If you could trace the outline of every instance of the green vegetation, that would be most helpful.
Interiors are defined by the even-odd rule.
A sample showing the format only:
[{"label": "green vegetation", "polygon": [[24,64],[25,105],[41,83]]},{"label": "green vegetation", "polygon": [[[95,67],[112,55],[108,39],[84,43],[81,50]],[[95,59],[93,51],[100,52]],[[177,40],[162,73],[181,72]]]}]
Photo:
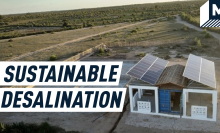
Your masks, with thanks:
[{"label": "green vegetation", "polygon": [[174,15],[181,14],[182,11],[187,13],[192,11],[199,10],[200,6],[206,2],[202,0],[200,1],[192,1],[172,2],[166,3],[144,4],[132,5],[102,8],[86,9],[63,11],[46,12],[34,13],[18,14],[12,15],[4,15],[0,17],[0,39],[5,39],[24,36],[31,35],[42,34],[46,33],[57,32],[65,30],[77,29],[86,27],[90,27],[102,25],[105,25],[128,22],[127,23],[140,21],[162,17],[167,17],[166,21],[167,20],[172,20]]},{"label": "green vegetation", "polygon": [[22,122],[18,122],[20,123],[6,124],[2,124],[1,122],[0,133],[79,133],[75,131],[68,131],[68,132],[61,128],[54,126],[49,125],[47,122],[44,122],[39,125],[35,124],[30,124]]},{"label": "green vegetation", "polygon": [[105,52],[103,48],[100,48],[98,52],[98,56],[100,56],[104,55]]},{"label": "green vegetation", "polygon": [[100,54],[103,54],[105,52],[103,48],[100,48],[99,51]]},{"label": "green vegetation", "polygon": [[200,47],[202,47],[202,45],[200,39],[197,38],[197,36],[194,40],[194,44]]},{"label": "green vegetation", "polygon": [[[195,10],[191,10],[185,11],[180,13],[181,18],[186,21],[198,27],[200,27],[200,12],[199,8]],[[206,29],[210,31],[217,32],[215,33],[220,33],[220,29],[218,28],[212,27],[208,27],[204,29],[206,33]],[[207,1],[202,0],[199,2],[198,3],[202,5],[203,4]],[[193,4],[192,6],[194,6]]]},{"label": "green vegetation", "polygon": [[167,55],[163,58],[166,60],[170,59],[170,57],[171,56]]},{"label": "green vegetation", "polygon": [[143,57],[147,54],[145,53],[141,53],[136,55],[138,57]]},{"label": "green vegetation", "polygon": [[186,31],[188,31],[189,27],[188,29],[188,26],[184,25],[181,30]]},{"label": "green vegetation", "polygon": [[13,47],[13,44],[10,44],[9,47]]},{"label": "green vegetation", "polygon": [[205,38],[211,38],[212,36],[211,37],[210,33],[206,33],[205,36]]},{"label": "green vegetation", "polygon": [[200,27],[200,23],[198,19],[195,18],[195,16],[191,16],[191,15],[184,12],[182,12],[180,16],[181,16],[182,19],[187,21],[188,22],[197,26]]},{"label": "green vegetation", "polygon": [[135,29],[131,31],[131,33],[135,33],[139,32]]},{"label": "green vegetation", "polygon": [[50,57],[50,61],[54,61],[57,60],[57,56],[55,55],[51,55]]}]

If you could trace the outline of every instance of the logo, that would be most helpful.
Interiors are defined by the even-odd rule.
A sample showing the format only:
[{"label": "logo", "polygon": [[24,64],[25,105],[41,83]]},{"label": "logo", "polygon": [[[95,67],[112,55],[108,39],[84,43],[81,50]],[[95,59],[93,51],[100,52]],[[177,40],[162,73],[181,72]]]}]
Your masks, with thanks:
[{"label": "logo", "polygon": [[205,4],[200,7],[200,27],[220,27],[220,1],[218,0],[210,0],[205,3]]}]

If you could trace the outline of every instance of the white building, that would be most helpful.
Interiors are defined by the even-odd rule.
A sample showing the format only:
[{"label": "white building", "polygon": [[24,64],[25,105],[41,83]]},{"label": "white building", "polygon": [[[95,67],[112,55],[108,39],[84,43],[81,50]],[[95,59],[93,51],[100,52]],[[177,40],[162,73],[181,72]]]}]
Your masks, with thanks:
[{"label": "white building", "polygon": [[127,74],[131,76],[133,80],[129,85],[130,108],[131,112],[155,115],[169,116],[174,117],[181,118],[196,119],[203,120],[216,121],[217,113],[217,94],[214,62],[210,61],[194,55],[190,54],[187,62],[186,66],[178,65],[167,66],[169,61],[164,60],[148,54],[137,63],[134,67],[129,70]]}]

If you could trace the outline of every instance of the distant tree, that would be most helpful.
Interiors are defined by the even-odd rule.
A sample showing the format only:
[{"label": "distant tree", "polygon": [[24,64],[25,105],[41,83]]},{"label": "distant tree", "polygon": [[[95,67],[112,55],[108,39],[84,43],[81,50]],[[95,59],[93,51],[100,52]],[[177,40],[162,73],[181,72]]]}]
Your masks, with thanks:
[{"label": "distant tree", "polygon": [[69,22],[68,24],[67,20],[63,20],[63,27],[65,27],[69,26]]},{"label": "distant tree", "polygon": [[83,22],[83,27],[87,27],[87,26],[86,22]]}]

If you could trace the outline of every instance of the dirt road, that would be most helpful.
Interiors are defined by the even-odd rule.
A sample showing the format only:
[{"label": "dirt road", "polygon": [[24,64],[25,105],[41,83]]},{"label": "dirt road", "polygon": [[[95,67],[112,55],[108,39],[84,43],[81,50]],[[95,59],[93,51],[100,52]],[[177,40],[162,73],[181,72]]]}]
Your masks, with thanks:
[{"label": "dirt road", "polygon": [[[178,24],[179,23],[180,23],[185,25],[189,27],[190,28],[194,29],[201,32],[205,30],[204,29],[200,28],[189,23],[180,19],[182,18],[179,16],[178,15],[176,20]],[[215,38],[220,41],[220,34],[209,31],[206,31],[209,33]]]},{"label": "dirt road", "polygon": [[[155,20],[155,19],[151,19],[151,20],[146,20],[144,21],[131,24],[117,28],[102,32],[98,33],[99,34],[94,34],[86,36],[76,39],[75,39],[68,41],[55,45],[41,49],[31,52],[23,54],[19,56],[12,58],[6,61],[13,61],[18,60],[25,57],[30,56],[34,54],[38,54],[37,53],[52,49],[58,47],[71,43],[77,42],[85,39],[100,35],[111,32],[123,29],[129,27],[137,25],[148,22],[152,20]],[[157,19],[161,19],[162,18],[157,18]]]}]

